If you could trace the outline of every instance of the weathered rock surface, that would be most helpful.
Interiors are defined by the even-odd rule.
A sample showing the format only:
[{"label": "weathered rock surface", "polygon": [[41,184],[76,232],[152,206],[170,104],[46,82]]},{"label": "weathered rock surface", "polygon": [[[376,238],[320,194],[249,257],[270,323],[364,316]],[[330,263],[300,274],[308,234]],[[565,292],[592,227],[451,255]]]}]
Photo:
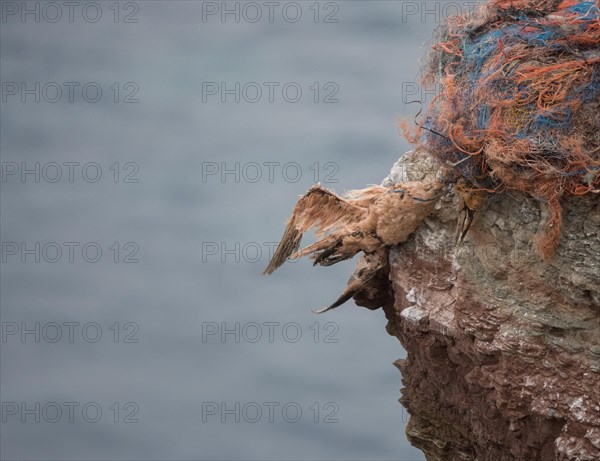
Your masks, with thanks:
[{"label": "weathered rock surface", "polygon": [[[396,362],[403,376],[402,403],[411,415],[407,430],[410,441],[425,452],[428,460],[600,460],[600,197],[596,195],[570,199],[564,202],[564,229],[554,260],[546,263],[535,253],[532,243],[535,233],[544,225],[543,207],[533,198],[513,192],[490,196],[477,214],[465,241],[458,247],[454,246],[457,199],[450,190],[431,215],[408,241],[390,252],[390,279],[393,295],[387,302],[380,300],[389,321],[388,332],[398,338],[408,353],[407,359]],[[386,180],[421,179],[438,173],[424,153],[418,151],[403,157]]]}]

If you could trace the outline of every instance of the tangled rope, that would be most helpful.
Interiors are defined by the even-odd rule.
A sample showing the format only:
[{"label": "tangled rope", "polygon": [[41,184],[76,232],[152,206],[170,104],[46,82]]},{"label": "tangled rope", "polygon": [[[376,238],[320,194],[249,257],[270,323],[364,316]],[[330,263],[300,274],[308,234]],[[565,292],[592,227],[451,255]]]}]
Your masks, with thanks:
[{"label": "tangled rope", "polygon": [[562,220],[561,197],[600,192],[600,9],[597,1],[563,0],[491,0],[473,13],[453,17],[438,29],[423,79],[425,85],[437,84],[441,89],[430,104],[428,116],[412,136],[405,129],[408,139],[423,144],[456,178],[463,177],[477,188],[495,192],[518,189],[542,200],[549,205],[549,216],[544,230],[535,238],[535,246],[546,260],[553,256],[561,230]]}]

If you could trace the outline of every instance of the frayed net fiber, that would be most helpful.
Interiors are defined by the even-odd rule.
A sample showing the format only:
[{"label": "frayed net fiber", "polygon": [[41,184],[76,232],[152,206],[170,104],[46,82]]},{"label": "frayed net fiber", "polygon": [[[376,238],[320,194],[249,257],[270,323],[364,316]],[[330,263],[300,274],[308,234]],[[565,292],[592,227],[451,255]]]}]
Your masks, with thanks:
[{"label": "frayed net fiber", "polygon": [[536,248],[543,257],[552,258],[561,232],[562,214],[560,201],[562,197],[600,192],[600,10],[598,1],[558,0],[491,0],[472,13],[452,17],[438,30],[429,55],[423,84],[441,89],[430,105],[427,118],[419,123],[418,134],[411,139],[420,143],[446,167],[454,179],[464,177],[474,188],[496,193],[508,190],[524,191],[548,204],[549,215],[545,228],[535,239]]}]

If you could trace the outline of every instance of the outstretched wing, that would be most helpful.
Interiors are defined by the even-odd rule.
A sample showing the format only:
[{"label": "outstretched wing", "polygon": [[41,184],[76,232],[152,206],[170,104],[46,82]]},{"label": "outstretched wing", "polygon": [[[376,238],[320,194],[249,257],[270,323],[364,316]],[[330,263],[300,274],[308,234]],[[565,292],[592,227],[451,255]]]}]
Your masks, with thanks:
[{"label": "outstretched wing", "polygon": [[367,208],[357,205],[345,200],[334,193],[317,185],[310,188],[305,195],[299,199],[290,218],[287,223],[283,236],[271,260],[263,273],[270,274],[285,262],[299,247],[303,233],[313,228],[317,228],[317,235],[321,235],[333,229],[337,229],[362,220],[368,212]]}]

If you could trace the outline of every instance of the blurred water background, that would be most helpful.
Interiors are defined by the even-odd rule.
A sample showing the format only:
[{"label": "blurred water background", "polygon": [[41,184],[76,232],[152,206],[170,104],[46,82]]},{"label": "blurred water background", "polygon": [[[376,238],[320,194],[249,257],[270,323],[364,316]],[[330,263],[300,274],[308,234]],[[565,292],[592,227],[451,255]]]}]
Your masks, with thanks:
[{"label": "blurred water background", "polygon": [[[234,12],[221,20],[222,3],[190,1],[95,2],[95,6],[73,6],[73,21],[69,21],[69,7],[59,2],[63,17],[55,22],[57,8],[36,2],[4,2],[0,36],[2,94],[0,143],[3,172],[0,197],[2,253],[1,278],[1,344],[1,459],[37,460],[280,459],[334,460],[371,459],[422,460],[424,455],[409,444],[403,431],[408,417],[399,402],[400,375],[391,362],[405,355],[396,339],[386,334],[384,314],[348,305],[319,318],[309,311],[335,300],[352,271],[353,262],[327,268],[313,268],[308,260],[289,264],[269,278],[260,275],[299,194],[318,180],[339,192],[379,182],[408,145],[397,130],[398,117],[413,117],[419,107],[404,102],[423,96],[402,94],[418,79],[420,55],[443,11],[422,18],[423,2],[379,1],[298,2],[303,17],[293,22],[299,8],[276,6],[271,23],[264,2],[260,21],[248,6],[236,23]],[[240,82],[239,104],[235,94],[220,94],[222,81],[230,89]],[[35,12],[22,17],[22,9],[39,10],[39,23]],[[300,87],[303,94],[296,103],[294,90]],[[256,103],[256,87],[264,91]],[[270,103],[268,85],[275,89]]]}]

